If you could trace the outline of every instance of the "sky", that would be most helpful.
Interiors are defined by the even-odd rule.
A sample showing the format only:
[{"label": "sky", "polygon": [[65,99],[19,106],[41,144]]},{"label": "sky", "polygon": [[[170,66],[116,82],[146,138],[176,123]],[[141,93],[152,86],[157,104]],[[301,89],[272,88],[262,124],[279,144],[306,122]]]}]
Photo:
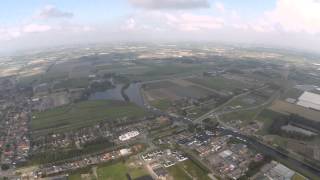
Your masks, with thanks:
[{"label": "sky", "polygon": [[26,0],[1,0],[0,9],[0,52],[5,52],[35,48],[43,48],[52,46],[93,43],[124,42],[176,42],[193,41],[239,43],[295,48],[320,52],[320,0],[189,0]]}]

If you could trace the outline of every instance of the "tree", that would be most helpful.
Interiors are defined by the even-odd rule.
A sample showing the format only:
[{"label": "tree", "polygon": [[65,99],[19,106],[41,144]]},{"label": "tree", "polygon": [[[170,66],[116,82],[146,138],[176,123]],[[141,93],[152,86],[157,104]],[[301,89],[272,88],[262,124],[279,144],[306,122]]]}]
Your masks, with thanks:
[{"label": "tree", "polygon": [[194,133],[196,129],[196,125],[192,124],[189,124],[188,127],[188,131],[192,133]]},{"label": "tree", "polygon": [[3,170],[4,171],[9,169],[11,167],[7,164],[2,164],[1,166],[1,170]]}]

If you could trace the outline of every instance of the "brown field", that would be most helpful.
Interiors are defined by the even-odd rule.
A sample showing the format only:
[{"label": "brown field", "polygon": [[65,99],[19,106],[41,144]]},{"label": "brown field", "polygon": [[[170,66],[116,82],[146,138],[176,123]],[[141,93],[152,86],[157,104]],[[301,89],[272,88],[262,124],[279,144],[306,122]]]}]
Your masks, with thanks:
[{"label": "brown field", "polygon": [[307,119],[313,120],[316,121],[320,121],[320,111],[317,111],[299,106],[295,104],[288,103],[284,101],[276,100],[269,109],[273,110],[273,111],[288,115],[289,114],[298,114],[298,115]]}]

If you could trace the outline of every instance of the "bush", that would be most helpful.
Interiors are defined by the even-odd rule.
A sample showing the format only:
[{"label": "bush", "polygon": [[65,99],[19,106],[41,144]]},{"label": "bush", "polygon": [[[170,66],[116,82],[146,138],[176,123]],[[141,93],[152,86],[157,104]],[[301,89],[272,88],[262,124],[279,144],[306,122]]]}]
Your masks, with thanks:
[{"label": "bush", "polygon": [[9,169],[11,167],[7,164],[2,164],[1,166],[1,170],[3,170],[4,171]]}]

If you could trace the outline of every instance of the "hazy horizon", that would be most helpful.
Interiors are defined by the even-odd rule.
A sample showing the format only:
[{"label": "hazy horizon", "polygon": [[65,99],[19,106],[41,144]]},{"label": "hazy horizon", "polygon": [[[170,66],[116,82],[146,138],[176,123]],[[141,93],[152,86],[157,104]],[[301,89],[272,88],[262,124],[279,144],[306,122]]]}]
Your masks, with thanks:
[{"label": "hazy horizon", "polygon": [[320,1],[314,0],[281,0],[261,1],[247,0],[239,2],[228,0],[164,0],[160,1],[154,0],[131,0],[107,1],[95,0],[91,1],[81,0],[60,1],[48,0],[41,1],[33,0],[26,2],[13,0],[3,2],[0,11],[0,53],[15,52],[21,50],[43,48],[64,45],[71,45],[93,43],[134,42],[215,42],[263,45],[273,47],[293,48],[311,51],[319,53],[320,39]]}]

